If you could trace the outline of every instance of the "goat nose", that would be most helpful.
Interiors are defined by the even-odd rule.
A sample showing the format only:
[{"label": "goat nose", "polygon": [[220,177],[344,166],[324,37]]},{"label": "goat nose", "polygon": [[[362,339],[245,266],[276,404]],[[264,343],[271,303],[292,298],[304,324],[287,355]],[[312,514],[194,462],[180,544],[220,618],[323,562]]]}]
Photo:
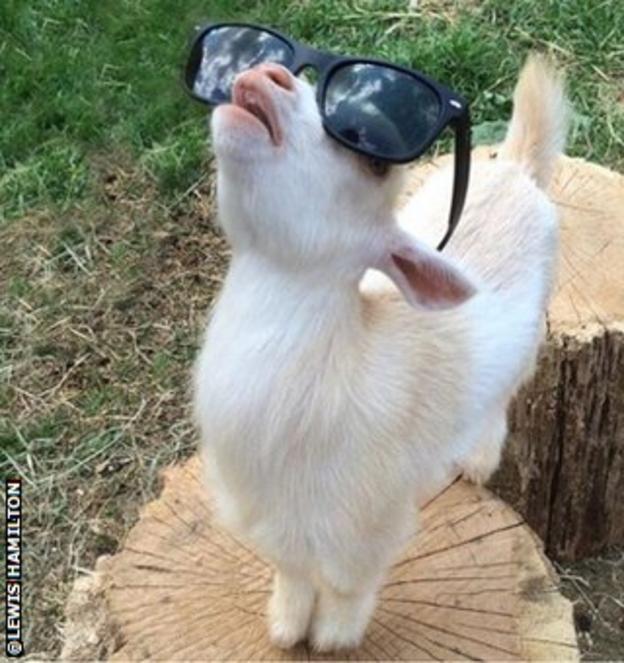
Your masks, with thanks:
[{"label": "goat nose", "polygon": [[294,88],[294,77],[286,68],[280,65],[271,63],[265,63],[253,68],[259,73],[269,79],[278,86],[288,91],[292,91]]}]

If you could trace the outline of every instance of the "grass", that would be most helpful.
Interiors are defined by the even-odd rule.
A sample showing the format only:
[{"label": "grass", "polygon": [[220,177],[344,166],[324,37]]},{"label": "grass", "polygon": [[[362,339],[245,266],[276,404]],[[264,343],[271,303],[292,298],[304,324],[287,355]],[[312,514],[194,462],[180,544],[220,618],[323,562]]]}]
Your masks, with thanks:
[{"label": "grass", "polygon": [[[528,49],[550,51],[567,70],[577,118],[569,151],[622,169],[624,165],[624,119],[622,79],[624,68],[624,11],[610,0],[547,1],[521,0],[510,4],[495,0],[473,3],[423,0],[418,10],[408,11],[406,2],[391,1],[359,2],[316,1],[213,2],[158,0],[151,2],[124,0],[112,5],[95,1],[40,0],[30,3],[6,0],[0,9],[0,71],[7,82],[0,90],[0,105],[4,110],[0,133],[0,208],[4,218],[17,218],[35,207],[55,204],[64,209],[93,192],[94,175],[91,163],[95,154],[129,152],[158,185],[160,195],[177,197],[200,176],[204,154],[203,110],[188,102],[181,90],[180,77],[186,43],[194,25],[209,17],[241,18],[275,25],[318,47],[383,57],[422,69],[460,90],[472,103],[475,125],[508,119],[511,92],[520,65]],[[490,135],[481,131],[476,136],[486,139]]]},{"label": "grass", "polygon": [[510,96],[520,65],[529,49],[549,52],[567,72],[576,117],[568,151],[624,171],[624,10],[610,0],[481,1],[422,0],[411,10],[406,1],[237,0],[122,0],[112,3],[90,0],[5,0],[0,6],[0,239],[0,472],[21,475],[25,483],[28,592],[25,620],[28,651],[57,655],[63,602],[77,569],[91,567],[99,554],[113,552],[136,517],[138,507],[158,490],[158,468],[193,451],[196,440],[188,416],[187,381],[205,311],[220,284],[227,259],[226,245],[212,223],[211,160],[206,141],[205,110],[188,101],[179,84],[186,42],[195,24],[212,18],[234,18],[271,24],[317,47],[386,58],[423,70],[456,88],[471,100],[477,142],[498,138],[511,111]]}]

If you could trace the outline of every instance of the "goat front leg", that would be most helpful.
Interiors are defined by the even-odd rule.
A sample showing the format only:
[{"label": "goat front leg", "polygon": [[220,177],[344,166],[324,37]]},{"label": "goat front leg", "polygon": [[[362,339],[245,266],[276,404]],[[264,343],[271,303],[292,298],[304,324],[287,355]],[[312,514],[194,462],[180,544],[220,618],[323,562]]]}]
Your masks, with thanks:
[{"label": "goat front leg", "polygon": [[321,575],[317,599],[309,634],[310,645],[318,652],[326,652],[352,649],[360,645],[375,608],[377,594],[390,566],[406,543],[414,528],[415,515],[410,497],[406,495],[404,500],[399,501],[400,506],[385,513],[383,517],[383,525],[363,534],[358,542],[354,541],[349,545],[343,541],[342,551],[344,556],[336,555],[325,559],[321,566]]},{"label": "goat front leg", "polygon": [[269,602],[268,610],[270,635],[273,643],[280,648],[288,649],[306,637],[314,606],[316,594],[313,584],[304,576],[278,569],[274,576],[273,592]]},{"label": "goat front leg", "polygon": [[314,649],[318,652],[327,652],[346,649],[351,649],[357,647],[363,639],[366,628],[374,611],[376,601],[377,585],[373,585],[363,590],[349,593],[342,593],[329,586],[325,586],[320,590],[310,634],[310,641]]}]

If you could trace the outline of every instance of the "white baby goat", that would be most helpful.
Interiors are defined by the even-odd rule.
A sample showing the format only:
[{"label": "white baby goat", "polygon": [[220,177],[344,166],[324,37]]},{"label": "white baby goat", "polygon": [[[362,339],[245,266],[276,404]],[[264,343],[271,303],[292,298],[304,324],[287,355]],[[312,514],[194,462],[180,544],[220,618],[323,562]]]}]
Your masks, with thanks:
[{"label": "white baby goat", "polygon": [[487,479],[497,466],[506,432],[506,405],[524,378],[531,372],[543,331],[545,309],[553,281],[558,236],[555,208],[543,192],[564,142],[566,106],[560,78],[536,57],[527,63],[518,84],[511,127],[497,159],[474,164],[467,202],[458,230],[442,254],[428,247],[443,235],[450,195],[450,171],[440,172],[420,190],[398,219],[394,209],[401,182],[399,167],[384,173],[331,139],[323,129],[312,87],[277,65],[262,65],[237,77],[232,104],[218,107],[213,115],[212,130],[218,165],[218,202],[221,222],[232,247],[232,263],[211,318],[196,368],[196,415],[201,429],[206,469],[221,521],[275,566],[274,592],[269,604],[269,629],[274,643],[286,648],[305,638],[320,651],[356,646],[362,640],[383,576],[415,528],[414,505],[440,487],[458,469],[477,482]]}]

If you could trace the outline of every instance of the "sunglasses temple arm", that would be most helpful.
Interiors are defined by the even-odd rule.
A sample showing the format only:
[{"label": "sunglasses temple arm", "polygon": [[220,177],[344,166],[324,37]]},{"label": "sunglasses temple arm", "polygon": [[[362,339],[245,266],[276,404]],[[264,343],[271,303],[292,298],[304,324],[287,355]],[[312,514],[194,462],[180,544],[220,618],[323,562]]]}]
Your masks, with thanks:
[{"label": "sunglasses temple arm", "polygon": [[471,152],[471,139],[469,111],[466,107],[464,112],[453,122],[455,133],[455,161],[452,200],[447,231],[437,247],[437,251],[442,251],[450,239],[459,221],[464,205],[469,181]]}]

